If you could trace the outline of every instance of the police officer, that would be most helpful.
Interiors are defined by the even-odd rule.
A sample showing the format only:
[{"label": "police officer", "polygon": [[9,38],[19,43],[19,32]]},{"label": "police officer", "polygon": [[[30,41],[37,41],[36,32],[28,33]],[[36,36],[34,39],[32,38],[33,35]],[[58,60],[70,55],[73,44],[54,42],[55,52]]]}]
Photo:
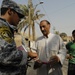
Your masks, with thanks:
[{"label": "police officer", "polygon": [[0,75],[25,75],[25,67],[24,66],[26,65],[27,57],[27,52],[26,54],[25,50],[21,50],[16,48],[16,45],[14,39],[14,30],[15,30],[17,25],[21,19],[22,18],[24,18],[24,16],[22,12],[22,11],[18,5],[18,4],[11,0],[4,0],[2,1],[1,10],[0,25]]}]

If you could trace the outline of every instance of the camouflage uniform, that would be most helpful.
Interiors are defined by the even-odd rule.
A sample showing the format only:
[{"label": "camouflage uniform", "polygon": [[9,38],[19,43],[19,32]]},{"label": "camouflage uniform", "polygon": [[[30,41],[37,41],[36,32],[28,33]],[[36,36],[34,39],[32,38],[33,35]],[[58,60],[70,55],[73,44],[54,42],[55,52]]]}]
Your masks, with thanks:
[{"label": "camouflage uniform", "polygon": [[[14,41],[14,26],[9,24],[7,21],[1,18],[0,19],[0,75],[25,75],[26,69],[25,71],[26,68],[27,54],[25,51],[26,50],[20,50],[16,48],[16,45]],[[14,7],[11,3],[12,3],[14,2],[10,0],[3,0],[2,7],[1,5],[2,9],[4,7],[9,7],[10,6],[10,8],[14,9],[17,13],[18,11],[20,15],[22,18],[23,16],[21,13],[21,12],[19,8],[16,4],[17,3],[14,3]],[[11,7],[10,4],[12,5]]]}]

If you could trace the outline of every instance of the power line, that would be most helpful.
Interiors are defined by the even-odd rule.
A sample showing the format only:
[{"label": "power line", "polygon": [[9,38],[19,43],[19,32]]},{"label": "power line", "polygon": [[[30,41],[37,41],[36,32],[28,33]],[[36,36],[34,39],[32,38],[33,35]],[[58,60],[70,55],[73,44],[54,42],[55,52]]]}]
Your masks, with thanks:
[{"label": "power line", "polygon": [[[44,8],[42,4],[42,7],[44,11],[46,16],[50,22],[51,24],[51,21],[48,15],[47,14],[46,10]],[[54,28],[56,28],[53,24],[52,26],[52,30],[54,33]],[[40,0],[38,1],[41,2]]]},{"label": "power line", "polygon": [[[48,16],[46,11],[43,6],[42,4],[42,7],[48,19],[50,20],[49,16]],[[40,0],[38,1],[41,2]]]},{"label": "power line", "polygon": [[71,3],[73,4],[70,4],[62,8],[52,12],[52,14],[64,9],[69,7],[75,4],[75,3]]}]

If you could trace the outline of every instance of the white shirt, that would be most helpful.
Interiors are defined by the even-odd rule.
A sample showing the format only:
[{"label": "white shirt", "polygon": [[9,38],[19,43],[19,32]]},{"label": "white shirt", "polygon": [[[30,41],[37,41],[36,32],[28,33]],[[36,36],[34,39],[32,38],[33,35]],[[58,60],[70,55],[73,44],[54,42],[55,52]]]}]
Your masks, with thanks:
[{"label": "white shirt", "polygon": [[32,47],[35,51],[36,49],[37,54],[38,52],[39,59],[43,62],[48,62],[49,61],[51,56],[53,55],[57,55],[59,58],[62,65],[66,55],[66,49],[64,44],[61,38],[59,38],[61,37],[55,34],[50,33],[48,36],[48,38],[47,38],[44,36],[39,37],[35,43],[36,44]]}]

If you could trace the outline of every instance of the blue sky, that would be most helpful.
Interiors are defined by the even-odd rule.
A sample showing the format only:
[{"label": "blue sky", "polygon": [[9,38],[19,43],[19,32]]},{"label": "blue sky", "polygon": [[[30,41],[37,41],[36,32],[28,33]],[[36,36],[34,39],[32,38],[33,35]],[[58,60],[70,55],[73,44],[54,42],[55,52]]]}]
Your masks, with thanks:
[{"label": "blue sky", "polygon": [[[36,6],[38,7],[36,8],[40,10],[40,13],[42,13],[46,15],[42,18],[41,17],[41,21],[43,19],[46,19],[51,22],[51,32],[53,32],[53,27],[55,27],[56,31],[59,31],[60,33],[65,32],[69,37],[71,34],[72,30],[74,30],[75,28],[75,0],[32,0],[34,5],[38,4],[40,1],[43,1],[44,3],[40,5]],[[20,4],[26,4],[27,6],[28,0],[13,0],[16,2]],[[37,24],[36,25],[36,30],[37,34],[41,35],[39,34],[41,34],[39,28]],[[2,1],[3,0],[0,0],[0,6]]]}]

